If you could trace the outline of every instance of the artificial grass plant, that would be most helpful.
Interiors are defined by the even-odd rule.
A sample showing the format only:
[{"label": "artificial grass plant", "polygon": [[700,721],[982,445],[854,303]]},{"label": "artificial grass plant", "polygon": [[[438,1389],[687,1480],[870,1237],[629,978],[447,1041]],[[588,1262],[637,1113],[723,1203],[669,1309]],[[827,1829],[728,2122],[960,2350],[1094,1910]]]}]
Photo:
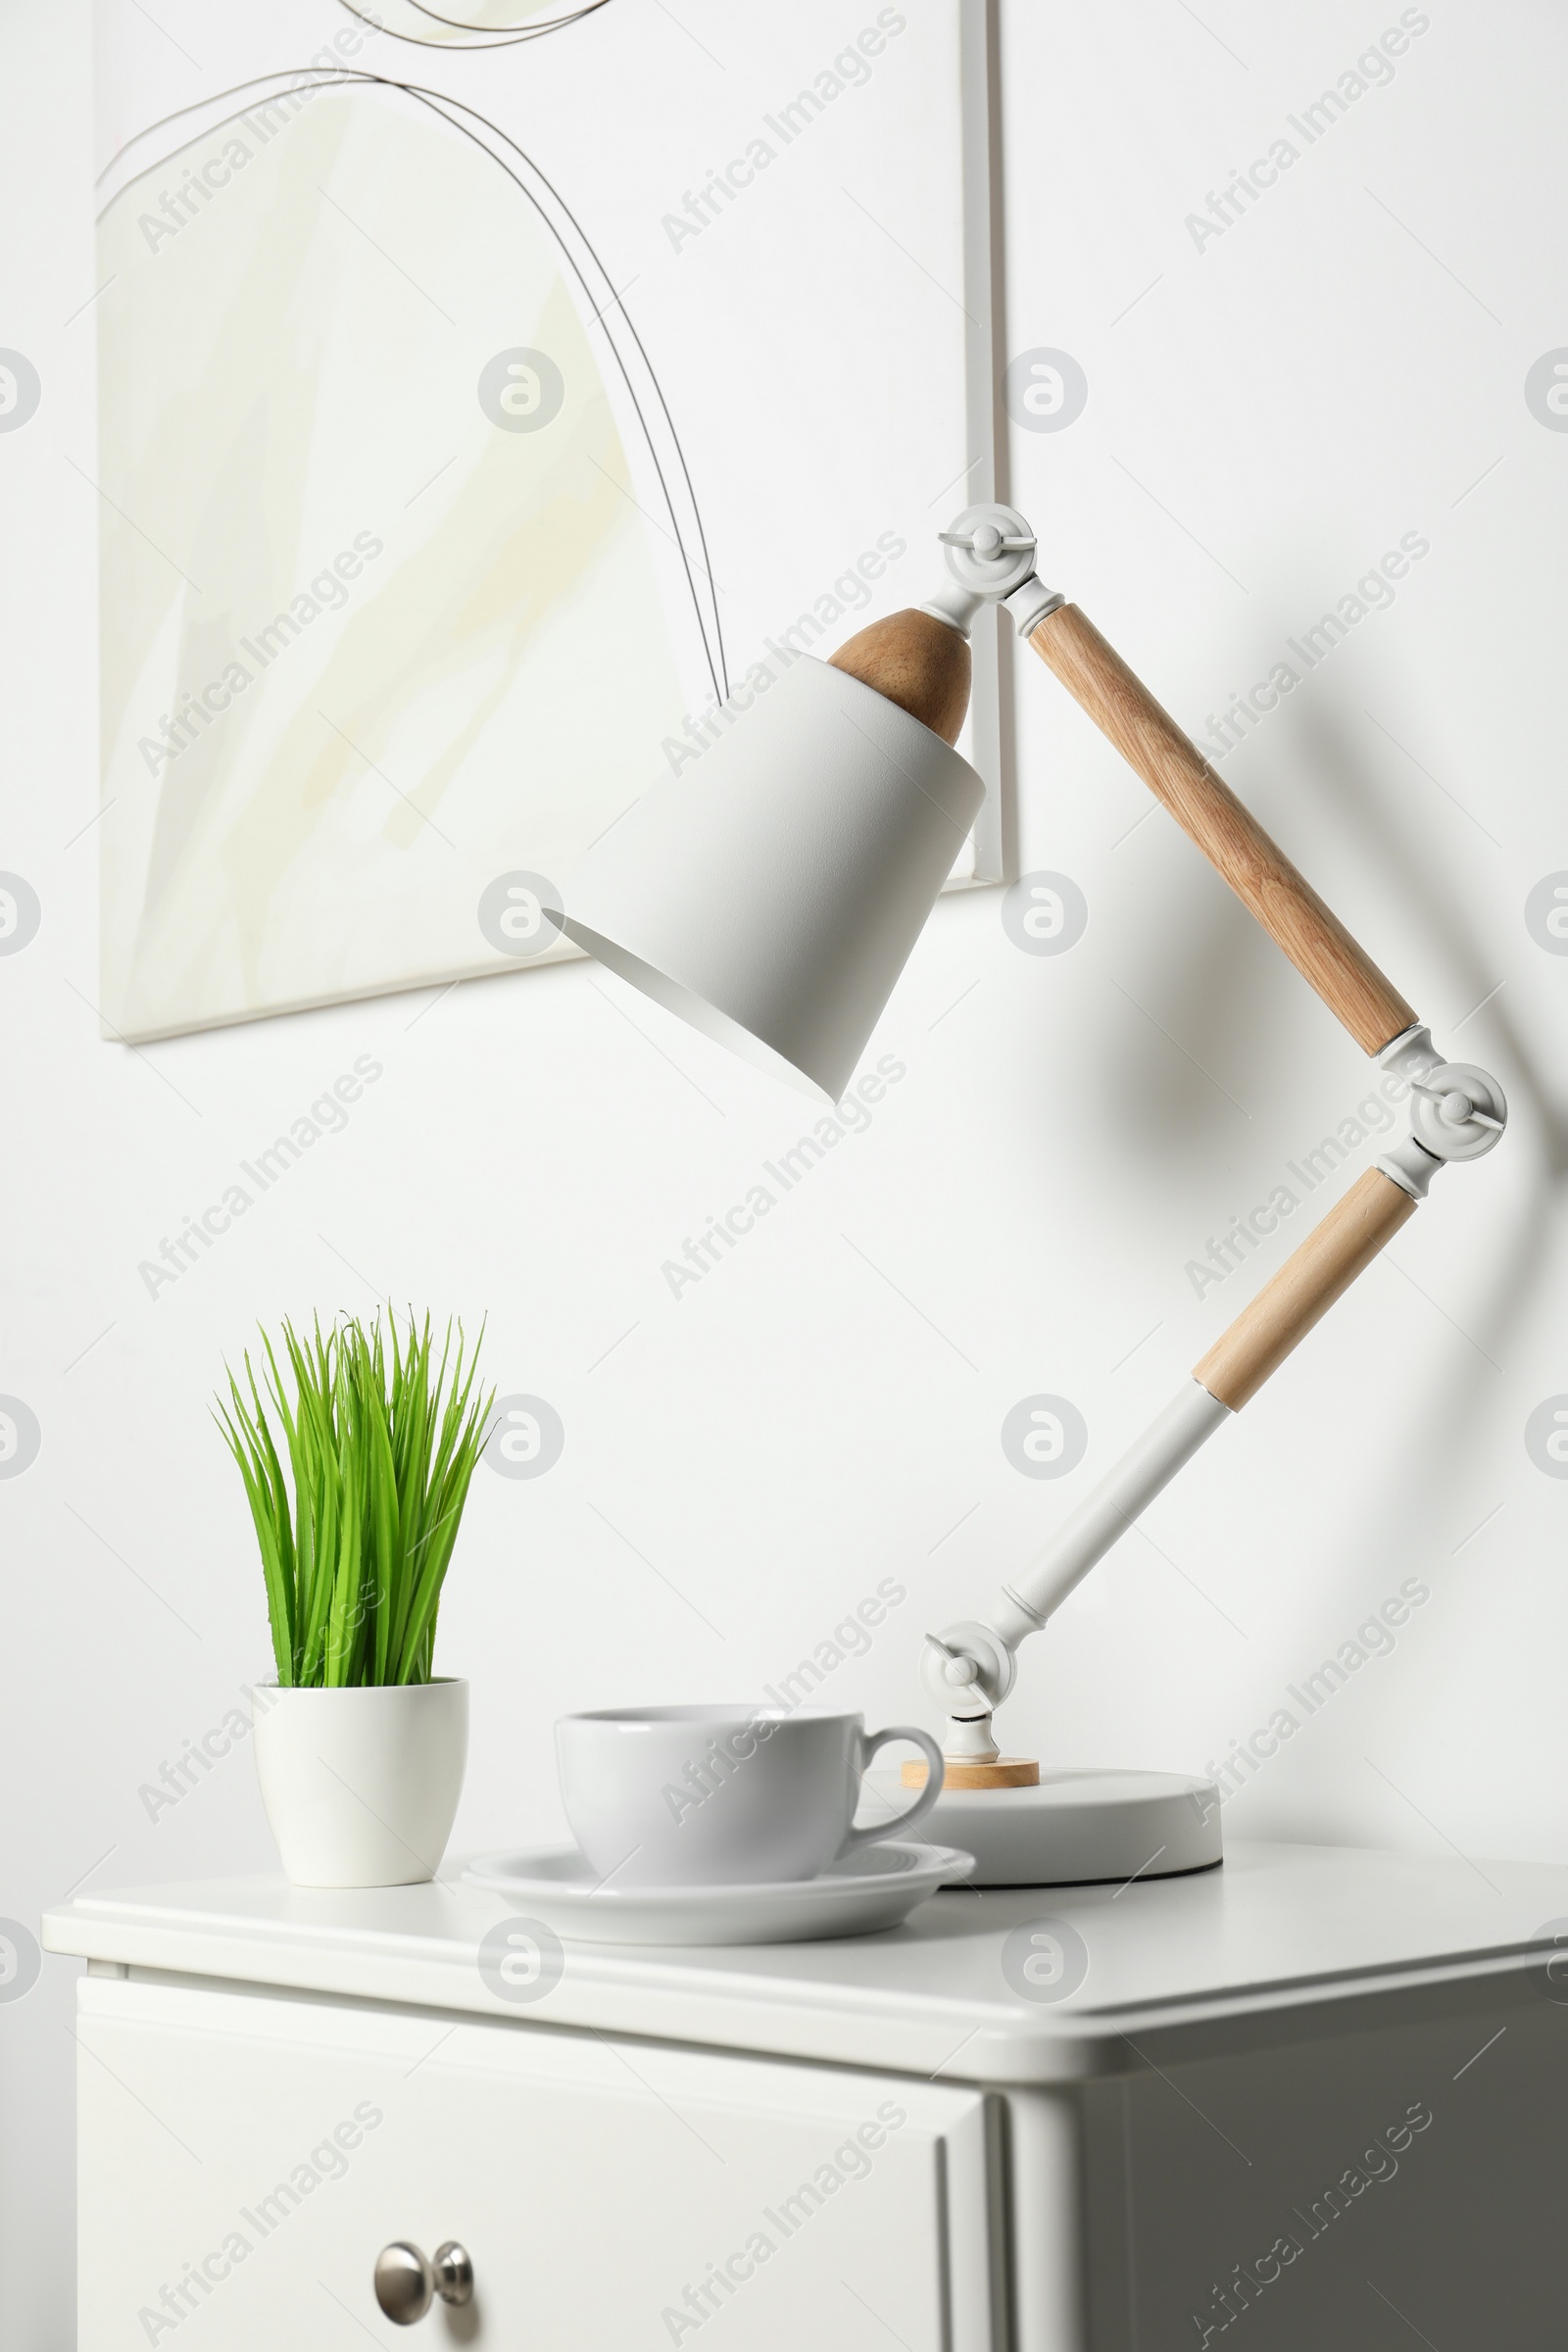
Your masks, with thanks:
[{"label": "artificial grass plant", "polygon": [[[262,1556],[278,1682],[284,1688],[383,1686],[429,1682],[439,1600],[472,1472],[483,1447],[495,1396],[475,1396],[479,1344],[468,1356],[460,1325],[455,1348],[451,1323],[436,1364],[428,1315],[421,1330],[410,1312],[406,1332],[348,1319],[303,1338],[285,1319],[281,1345],[294,1389],[291,1403],[271,1340],[262,1332],[266,1360],[261,1385],[246,1352],[246,1395],[227,1364],[230,1397],[216,1412],[244,1482]],[[293,1492],[292,1500],[268,1408],[281,1425]]]}]

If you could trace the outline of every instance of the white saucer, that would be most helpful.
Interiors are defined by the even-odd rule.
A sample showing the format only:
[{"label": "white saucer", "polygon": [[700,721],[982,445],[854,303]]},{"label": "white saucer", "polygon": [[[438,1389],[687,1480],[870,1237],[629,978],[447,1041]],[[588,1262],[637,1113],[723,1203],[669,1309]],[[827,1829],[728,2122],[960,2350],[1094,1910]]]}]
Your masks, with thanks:
[{"label": "white saucer", "polygon": [[508,1898],[566,1940],[638,1945],[730,1945],[823,1939],[872,1933],[899,1925],[939,1887],[966,1880],[974,1866],[971,1855],[954,1848],[883,1839],[808,1881],[710,1886],[622,1889],[599,1884],[591,1867],[575,1845],[478,1855],[465,1871],[466,1881]]}]

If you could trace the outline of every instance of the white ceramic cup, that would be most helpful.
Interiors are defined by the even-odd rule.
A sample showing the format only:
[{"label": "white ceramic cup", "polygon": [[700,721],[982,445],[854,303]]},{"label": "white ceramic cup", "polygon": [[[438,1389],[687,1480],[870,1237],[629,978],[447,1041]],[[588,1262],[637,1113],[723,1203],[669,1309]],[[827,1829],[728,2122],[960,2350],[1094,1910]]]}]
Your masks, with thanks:
[{"label": "white ceramic cup", "polygon": [[[942,1789],[944,1767],[940,1746],[925,1731],[901,1725],[867,1735],[861,1714],[794,1713],[735,1705],[619,1709],[567,1716],[557,1724],[558,1762],[564,1809],[580,1849],[608,1886],[650,1887],[758,1884],[809,1880],[858,1847],[910,1832],[930,1811]],[[925,1788],[906,1811],[886,1821],[852,1829],[865,1769],[879,1747],[903,1740],[921,1747],[929,1767]]]}]

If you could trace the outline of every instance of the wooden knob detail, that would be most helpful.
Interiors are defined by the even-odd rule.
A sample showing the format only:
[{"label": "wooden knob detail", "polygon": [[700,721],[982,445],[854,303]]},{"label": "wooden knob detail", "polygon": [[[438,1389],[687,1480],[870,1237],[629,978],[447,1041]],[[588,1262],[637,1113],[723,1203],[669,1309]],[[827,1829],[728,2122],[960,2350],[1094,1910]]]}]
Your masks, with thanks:
[{"label": "wooden knob detail", "polygon": [[830,657],[831,663],[896,704],[951,745],[956,742],[966,715],[971,682],[970,645],[956,629],[917,609],[906,609],[873,622],[853,636]]}]

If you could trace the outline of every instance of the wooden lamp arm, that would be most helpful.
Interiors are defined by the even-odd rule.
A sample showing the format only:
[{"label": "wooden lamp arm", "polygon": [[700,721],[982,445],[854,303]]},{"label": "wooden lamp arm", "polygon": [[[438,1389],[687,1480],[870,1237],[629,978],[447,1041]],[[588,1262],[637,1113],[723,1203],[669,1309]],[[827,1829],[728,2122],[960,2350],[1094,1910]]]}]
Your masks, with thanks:
[{"label": "wooden lamp arm", "polygon": [[1367,1054],[1375,1054],[1417,1022],[1417,1015],[1128,665],[1076,606],[1063,603],[1029,632],[1028,642],[1177,821]]},{"label": "wooden lamp arm", "polygon": [[1368,1169],[1325,1216],[1195,1366],[1193,1376],[1221,1405],[1239,1411],[1410,1217],[1418,1205],[1416,1199],[1376,1166]]},{"label": "wooden lamp arm", "polygon": [[[1063,1524],[1013,1586],[1004,1587],[1002,1605],[989,1622],[992,1635],[1009,1661],[1020,1642],[1040,1628],[1140,1514],[1215,1431],[1231,1420],[1418,1206],[1416,1197],[1378,1166],[1365,1171],[1194,1368],[1193,1377]],[[928,1687],[937,1692],[950,1678],[951,1663],[938,1642],[926,1661]],[[999,1661],[992,1680],[995,1698],[1010,1681],[1009,1668]]]}]

